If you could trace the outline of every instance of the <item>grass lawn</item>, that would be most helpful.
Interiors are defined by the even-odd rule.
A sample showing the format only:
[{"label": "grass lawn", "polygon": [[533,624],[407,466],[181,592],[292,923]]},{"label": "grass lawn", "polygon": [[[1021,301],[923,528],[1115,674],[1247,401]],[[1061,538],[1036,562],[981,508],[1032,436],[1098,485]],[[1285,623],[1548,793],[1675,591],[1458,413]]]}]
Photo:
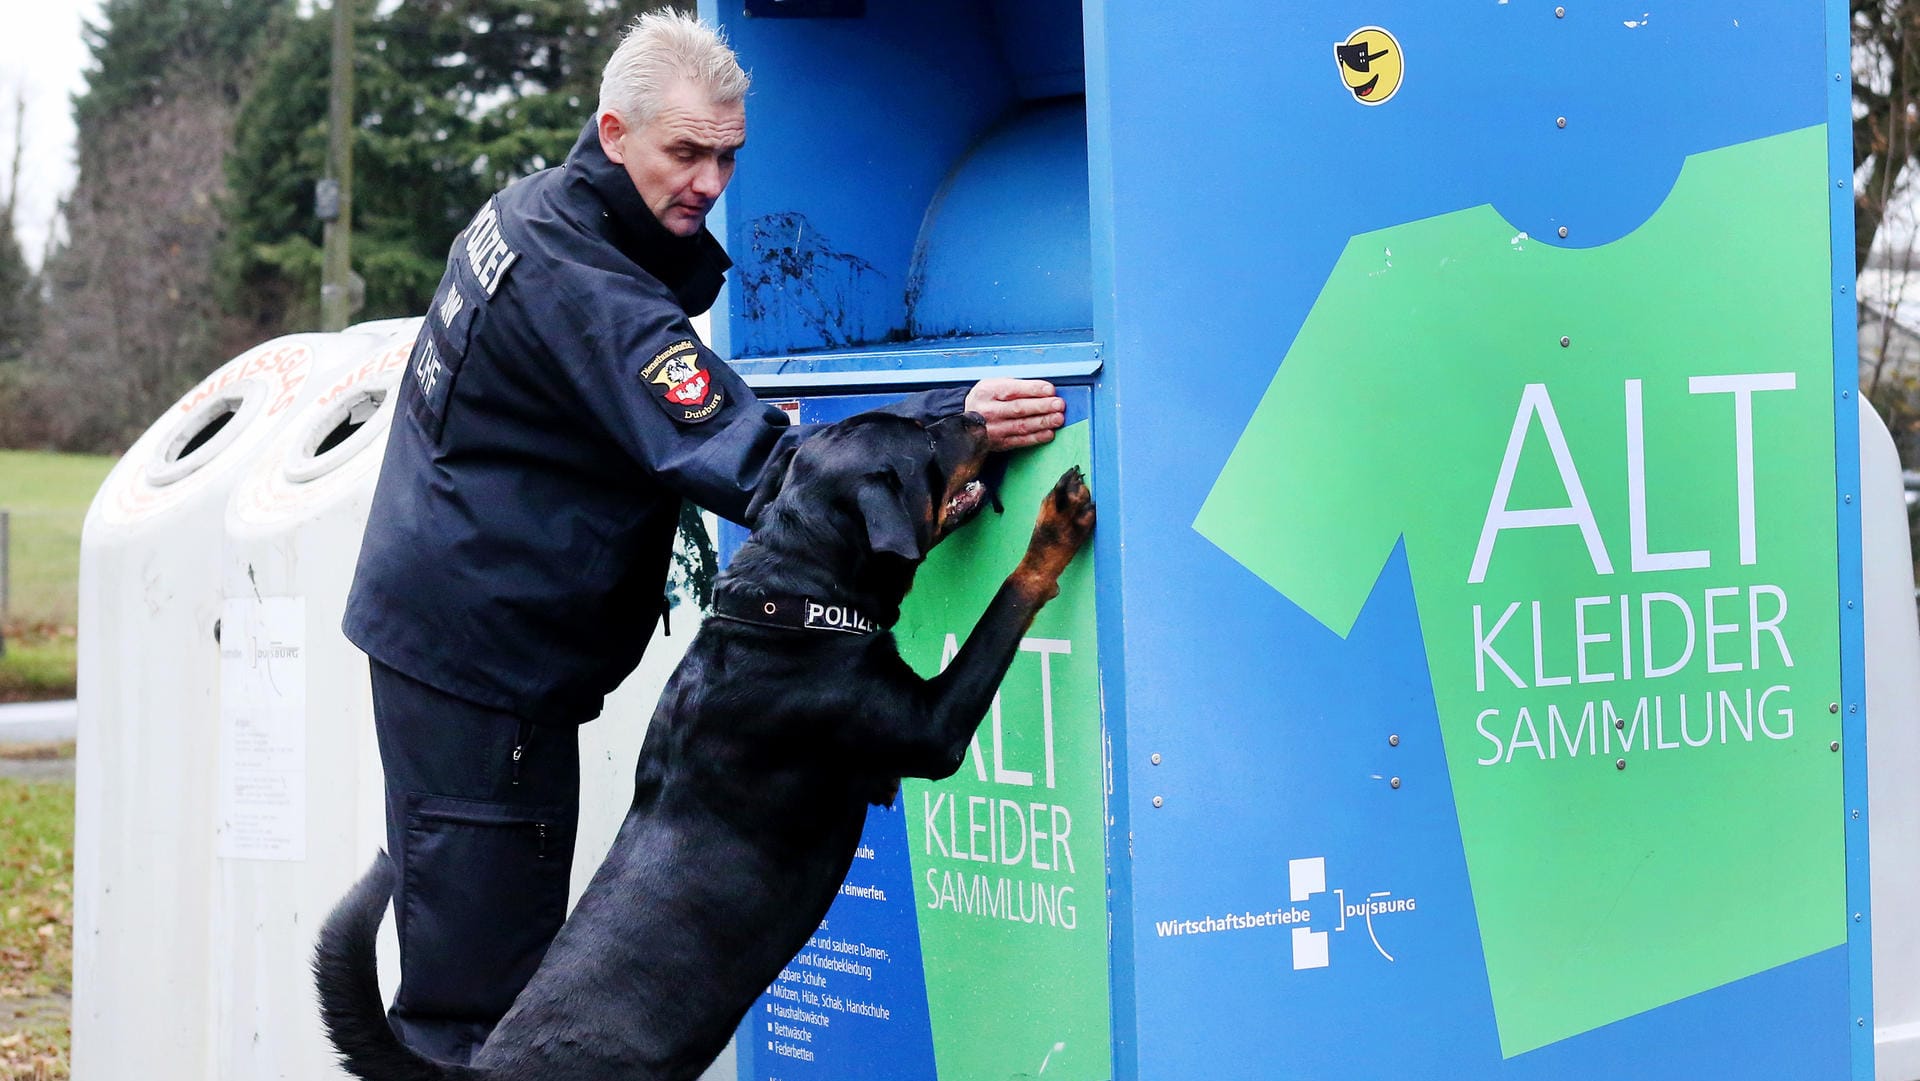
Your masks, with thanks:
[{"label": "grass lawn", "polygon": [[8,631],[6,638],[6,656],[0,659],[0,703],[69,699],[75,696],[76,637],[72,626],[43,625],[24,632]]},{"label": "grass lawn", "polygon": [[72,898],[74,785],[69,781],[24,782],[0,777],[0,1081],[53,1081],[69,1077],[69,1024],[72,975]]},{"label": "grass lawn", "polygon": [[6,656],[0,659],[0,702],[71,697],[74,691],[74,628],[77,610],[77,580],[81,530],[89,503],[115,461],[111,457],[0,450],[0,509],[9,513],[8,591],[4,624]]}]

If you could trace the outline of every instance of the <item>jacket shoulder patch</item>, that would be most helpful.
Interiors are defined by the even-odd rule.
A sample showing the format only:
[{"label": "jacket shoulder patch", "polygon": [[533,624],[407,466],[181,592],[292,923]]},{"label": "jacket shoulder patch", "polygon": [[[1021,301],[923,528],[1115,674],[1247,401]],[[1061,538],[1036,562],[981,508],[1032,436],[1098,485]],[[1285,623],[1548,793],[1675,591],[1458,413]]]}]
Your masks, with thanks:
[{"label": "jacket shoulder patch", "polygon": [[692,339],[681,339],[661,350],[640,370],[640,379],[651,397],[678,423],[690,424],[704,422],[719,412],[724,402],[724,394],[713,378],[711,371],[703,364],[699,346]]}]

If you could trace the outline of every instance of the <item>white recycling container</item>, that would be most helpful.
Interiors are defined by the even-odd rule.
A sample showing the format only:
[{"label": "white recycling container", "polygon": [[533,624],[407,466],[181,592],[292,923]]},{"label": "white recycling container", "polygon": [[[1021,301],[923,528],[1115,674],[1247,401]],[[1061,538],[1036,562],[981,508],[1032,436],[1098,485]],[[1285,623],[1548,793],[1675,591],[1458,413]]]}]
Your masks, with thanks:
[{"label": "white recycling container", "polygon": [[293,335],[269,341],[223,364],[157,419],[115,466],[94,499],[83,528],[79,594],[77,788],[76,792],[73,1071],[83,1081],[129,1077],[202,1078],[208,1075],[208,909],[214,845],[213,803],[218,711],[220,564],[227,496],[269,437],[318,392],[318,380],[368,348],[368,334]]},{"label": "white recycling container", "polygon": [[360,328],[386,332],[357,362],[316,383],[319,392],[275,431],[239,479],[226,506],[213,825],[214,853],[208,923],[213,1078],[339,1078],[318,1017],[308,966],[318,925],[384,842],[381,775],[372,733],[366,658],[339,630],[399,388],[419,322],[416,318]]},{"label": "white recycling container", "polygon": [[1883,422],[1863,400],[1860,409],[1861,538],[1867,723],[1867,777],[1871,890],[1875,1072],[1878,1081],[1915,1081],[1920,1078],[1920,948],[1920,792],[1911,781],[1920,766],[1920,625],[1917,621],[1907,507],[1898,454]]}]

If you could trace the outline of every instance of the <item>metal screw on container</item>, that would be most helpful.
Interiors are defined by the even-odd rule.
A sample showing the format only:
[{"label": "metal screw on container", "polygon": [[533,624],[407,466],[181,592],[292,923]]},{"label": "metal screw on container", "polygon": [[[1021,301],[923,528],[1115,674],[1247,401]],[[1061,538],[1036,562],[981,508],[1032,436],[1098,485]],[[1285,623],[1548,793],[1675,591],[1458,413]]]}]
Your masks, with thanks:
[{"label": "metal screw on container", "polygon": [[1857,808],[1851,811],[1851,817],[1856,820],[1860,818],[1860,812]]},{"label": "metal screw on container", "polygon": [[1564,335],[1560,340],[1560,345],[1564,348],[1570,346],[1570,337]]},{"label": "metal screw on container", "polygon": [[1616,719],[1615,726],[1617,730],[1624,730],[1626,725],[1625,719]]},{"label": "metal screw on container", "polygon": [[1565,7],[1556,7],[1555,12],[1556,18],[1564,18],[1566,11]]},{"label": "metal screw on container", "polygon": [[1840,743],[1837,741],[1832,741],[1829,748],[1833,752],[1838,752],[1840,749]]},{"label": "metal screw on container", "polygon": [[1563,116],[1556,118],[1556,127],[1563,129],[1567,127],[1567,118]]},{"label": "metal screw on container", "polygon": [[1625,771],[1627,764],[1626,760],[1623,758],[1621,759],[1617,759],[1615,764],[1617,770]]},{"label": "metal screw on container", "polygon": [[1400,737],[1396,734],[1391,734],[1388,741],[1390,746],[1398,746],[1400,742]]},{"label": "metal screw on container", "polygon": [[1395,777],[1390,778],[1390,786],[1394,789],[1399,789],[1401,786],[1401,778]]},{"label": "metal screw on container", "polygon": [[1160,796],[1156,796],[1151,800],[1154,807],[1158,808],[1163,806],[1164,802],[1163,798]]},{"label": "metal screw on container", "polygon": [[1569,229],[1563,225],[1557,230],[1559,238],[1567,238],[1569,235]]},{"label": "metal screw on container", "polygon": [[1839,703],[1835,702],[1830,703],[1829,710],[1830,714],[1837,714],[1840,708]]},{"label": "metal screw on container", "polygon": [[1162,763],[1162,756],[1158,753],[1153,753],[1150,758],[1151,764],[1158,765]]}]

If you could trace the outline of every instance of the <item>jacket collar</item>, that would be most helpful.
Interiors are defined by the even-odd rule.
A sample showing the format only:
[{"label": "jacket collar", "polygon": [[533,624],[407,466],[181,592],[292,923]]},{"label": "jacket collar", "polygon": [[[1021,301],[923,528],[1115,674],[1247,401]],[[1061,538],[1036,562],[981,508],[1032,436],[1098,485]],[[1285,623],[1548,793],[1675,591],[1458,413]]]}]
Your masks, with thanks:
[{"label": "jacket collar", "polygon": [[607,238],[618,250],[672,291],[688,317],[709,310],[724,283],[725,271],[733,264],[719,243],[704,226],[696,236],[682,238],[668,231],[646,206],[623,166],[610,160],[600,145],[596,122],[590,119],[569,155],[566,166],[568,186],[585,185],[599,205],[601,221],[586,224]]}]

